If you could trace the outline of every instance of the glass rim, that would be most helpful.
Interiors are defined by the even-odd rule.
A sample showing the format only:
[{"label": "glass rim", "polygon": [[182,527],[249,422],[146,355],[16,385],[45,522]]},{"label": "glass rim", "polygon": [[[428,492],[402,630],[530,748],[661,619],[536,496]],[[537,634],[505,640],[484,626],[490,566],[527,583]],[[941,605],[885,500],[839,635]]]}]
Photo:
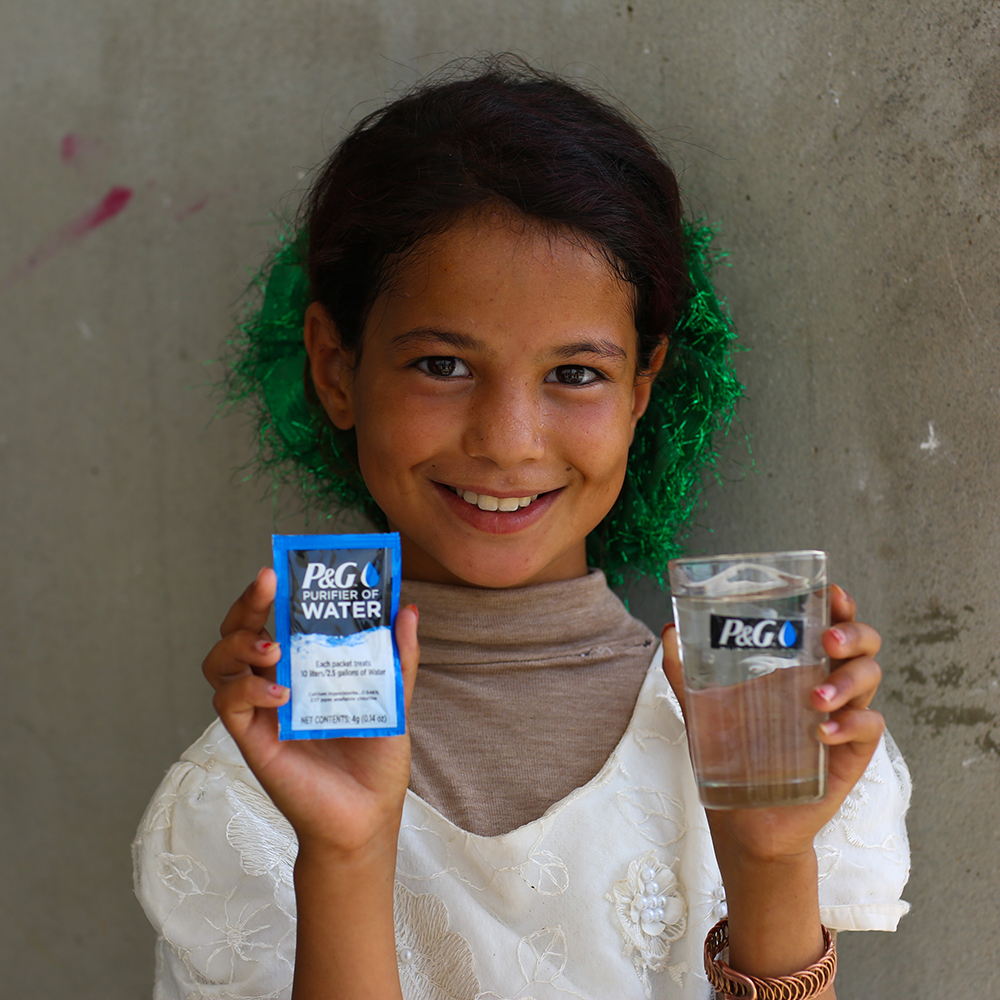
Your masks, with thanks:
[{"label": "glass rim", "polygon": [[711,562],[761,560],[774,560],[784,558],[814,558],[819,557],[825,560],[829,558],[828,552],[824,550],[814,549],[796,550],[766,551],[735,553],[725,553],[717,555],[693,556],[679,557],[668,561],[668,567],[707,563]]}]

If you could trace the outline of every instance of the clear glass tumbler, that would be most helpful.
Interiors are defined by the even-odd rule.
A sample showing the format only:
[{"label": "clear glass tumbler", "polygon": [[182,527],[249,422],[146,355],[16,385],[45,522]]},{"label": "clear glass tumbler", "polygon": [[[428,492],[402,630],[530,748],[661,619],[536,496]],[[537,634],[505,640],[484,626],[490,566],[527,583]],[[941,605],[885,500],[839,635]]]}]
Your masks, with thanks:
[{"label": "clear glass tumbler", "polygon": [[674,619],[678,630],[685,685],[688,738],[701,801],[708,808],[764,807],[820,801],[826,790],[826,747],[818,741],[817,727],[827,716],[813,709],[810,694],[827,676],[831,665],[820,640],[829,623],[826,552],[812,550],[678,559],[669,563]]}]

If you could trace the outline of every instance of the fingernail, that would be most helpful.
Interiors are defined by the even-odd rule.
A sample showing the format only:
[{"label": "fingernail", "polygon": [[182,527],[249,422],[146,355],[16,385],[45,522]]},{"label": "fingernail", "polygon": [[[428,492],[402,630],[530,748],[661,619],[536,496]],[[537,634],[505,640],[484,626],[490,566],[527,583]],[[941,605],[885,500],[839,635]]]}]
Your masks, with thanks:
[{"label": "fingernail", "polygon": [[844,645],[847,641],[847,638],[844,632],[839,629],[834,628],[829,631],[830,633],[837,642]]},{"label": "fingernail", "polygon": [[282,685],[272,684],[269,689],[270,693],[273,697],[282,697],[290,690]]},{"label": "fingernail", "polygon": [[840,728],[839,723],[833,720],[829,720],[829,721],[822,723],[819,728],[825,735],[832,735],[838,732]]},{"label": "fingernail", "polygon": [[265,652],[277,643],[261,640],[256,643],[256,649],[261,652]]},{"label": "fingernail", "polygon": [[842,587],[838,585],[836,585],[842,597],[847,601],[853,603],[853,599],[849,593]]},{"label": "fingernail", "polygon": [[416,604],[411,604],[407,606],[414,614],[419,622],[419,609]]},{"label": "fingernail", "polygon": [[830,701],[836,696],[837,690],[835,686],[829,684],[825,684],[816,689],[816,692],[823,701]]},{"label": "fingernail", "polygon": [[665,624],[660,635],[665,636],[668,630],[677,628],[674,622],[669,622]]}]

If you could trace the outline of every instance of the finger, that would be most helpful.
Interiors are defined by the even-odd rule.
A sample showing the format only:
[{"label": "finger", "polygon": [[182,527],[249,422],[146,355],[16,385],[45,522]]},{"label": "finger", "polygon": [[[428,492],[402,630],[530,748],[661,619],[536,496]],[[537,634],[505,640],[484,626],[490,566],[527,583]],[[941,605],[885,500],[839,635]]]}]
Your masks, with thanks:
[{"label": "finger", "polygon": [[410,604],[399,610],[396,620],[396,641],[399,652],[404,688],[404,704],[408,708],[411,701],[419,663],[419,646],[417,635],[419,612],[416,605]]},{"label": "finger", "polygon": [[282,648],[265,634],[262,638],[256,633],[242,630],[231,633],[214,645],[202,665],[203,674],[216,691],[223,685],[249,673],[256,673],[272,682],[275,678],[275,668],[280,658]]},{"label": "finger", "polygon": [[685,710],[685,697],[682,666],[680,656],[677,630],[674,623],[667,623],[662,631],[663,651],[663,666],[664,672],[680,704],[682,714]]},{"label": "finger", "polygon": [[831,621],[835,623],[853,621],[856,613],[856,603],[849,593],[841,587],[832,583],[829,588],[829,594],[831,613]]},{"label": "finger", "polygon": [[853,743],[855,751],[863,753],[865,748],[870,745],[873,750],[881,737],[885,727],[884,719],[879,712],[869,709],[858,709],[848,708],[835,713],[830,719],[819,726],[819,739],[830,747]]},{"label": "finger", "polygon": [[255,579],[231,607],[220,628],[220,633],[224,637],[233,632],[242,629],[260,633],[265,628],[276,593],[277,579],[274,569],[263,567],[258,573]]},{"label": "finger", "polygon": [[819,739],[828,746],[828,792],[836,800],[842,801],[863,775],[878,745],[885,727],[883,716],[872,710],[846,710],[819,727]]},{"label": "finger", "polygon": [[881,637],[878,631],[871,626],[863,623],[851,621],[852,622],[840,622],[825,631],[822,639],[824,648],[833,660],[842,660],[860,656],[876,656],[881,647]]},{"label": "finger", "polygon": [[254,644],[254,652],[261,658],[252,664],[254,673],[274,684],[276,677],[276,667],[281,657],[282,649],[280,644],[272,641],[265,631],[263,638],[257,640]]},{"label": "finger", "polygon": [[251,673],[218,690],[213,700],[216,711],[226,728],[238,743],[244,740],[260,715],[260,721],[268,728],[273,729],[274,739],[277,740],[277,726],[276,709],[287,701],[290,690]]},{"label": "finger", "polygon": [[858,657],[846,661],[835,668],[828,676],[812,693],[812,701],[817,710],[832,713],[845,708],[866,709],[873,699],[881,680],[881,670],[877,662],[870,657]]}]

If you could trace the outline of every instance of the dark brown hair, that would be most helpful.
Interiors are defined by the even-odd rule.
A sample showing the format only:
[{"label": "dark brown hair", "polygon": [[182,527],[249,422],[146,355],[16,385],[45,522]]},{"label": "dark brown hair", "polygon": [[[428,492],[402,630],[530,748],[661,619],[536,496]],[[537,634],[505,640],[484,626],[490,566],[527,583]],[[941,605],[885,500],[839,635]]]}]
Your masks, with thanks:
[{"label": "dark brown hair", "polygon": [[313,299],[324,305],[348,348],[357,349],[371,307],[392,276],[392,265],[429,235],[443,231],[461,214],[493,203],[551,228],[569,230],[595,243],[616,272],[633,286],[640,371],[664,338],[672,333],[689,291],[679,190],[673,172],[638,126],[610,103],[508,55],[477,63],[474,75],[467,70],[425,83],[357,123],[323,167],[305,203],[303,225],[308,235],[306,263]]}]

